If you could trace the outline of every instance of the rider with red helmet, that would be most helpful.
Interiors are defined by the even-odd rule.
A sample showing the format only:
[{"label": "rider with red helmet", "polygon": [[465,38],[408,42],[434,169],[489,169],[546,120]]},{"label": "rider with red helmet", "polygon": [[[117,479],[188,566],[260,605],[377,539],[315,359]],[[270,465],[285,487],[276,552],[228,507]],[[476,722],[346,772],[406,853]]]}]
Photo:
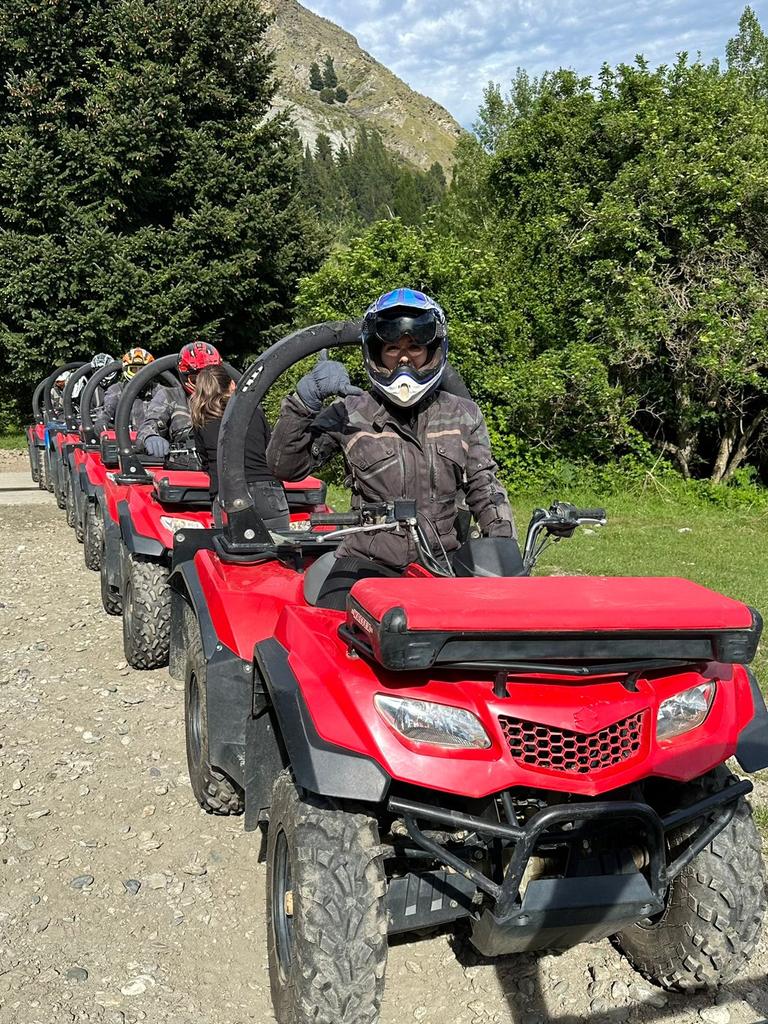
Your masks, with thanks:
[{"label": "rider with red helmet", "polygon": [[203,341],[195,341],[183,346],[178,355],[177,368],[184,390],[160,387],[148,405],[144,422],[137,434],[137,444],[153,457],[164,458],[168,453],[171,442],[183,442],[188,440],[192,433],[192,424],[185,394],[194,394],[197,373],[205,367],[221,364],[221,355],[215,347]]}]

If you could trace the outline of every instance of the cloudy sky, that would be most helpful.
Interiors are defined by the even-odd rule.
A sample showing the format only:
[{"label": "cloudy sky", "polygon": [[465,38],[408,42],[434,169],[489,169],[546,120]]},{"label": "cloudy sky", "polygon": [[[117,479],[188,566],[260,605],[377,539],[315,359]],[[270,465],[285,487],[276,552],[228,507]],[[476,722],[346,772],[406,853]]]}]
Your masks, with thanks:
[{"label": "cloudy sky", "polygon": [[[417,90],[439,101],[465,126],[470,127],[489,79],[507,85],[519,65],[534,74],[559,67],[568,67],[585,74],[595,74],[603,63],[631,62],[641,52],[653,65],[670,62],[681,49],[708,59],[723,56],[727,40],[736,33],[738,20],[747,0],[723,0],[353,0],[302,0],[305,6],[339,24],[356,36],[361,46]],[[768,0],[753,0],[752,5],[764,27],[768,26]]]}]

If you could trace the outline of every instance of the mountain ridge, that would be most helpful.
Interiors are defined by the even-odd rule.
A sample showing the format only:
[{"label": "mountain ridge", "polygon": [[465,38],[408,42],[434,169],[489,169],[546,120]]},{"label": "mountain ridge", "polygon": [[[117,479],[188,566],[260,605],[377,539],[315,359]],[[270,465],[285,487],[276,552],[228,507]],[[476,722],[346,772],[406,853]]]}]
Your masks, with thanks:
[{"label": "mountain ridge", "polygon": [[[274,51],[279,85],[272,106],[276,112],[291,108],[294,122],[304,144],[313,148],[318,134],[325,133],[331,138],[335,148],[352,143],[360,127],[378,130],[386,146],[410,164],[425,171],[436,161],[449,172],[453,164],[455,145],[463,131],[451,114],[435,101],[414,91],[382,64],[361,48],[353,35],[329,20],[308,10],[295,0],[262,0],[264,7],[274,17],[266,36]],[[321,65],[327,54],[333,58],[339,84],[348,92],[347,102],[329,105],[309,86],[310,68],[313,61]]]}]

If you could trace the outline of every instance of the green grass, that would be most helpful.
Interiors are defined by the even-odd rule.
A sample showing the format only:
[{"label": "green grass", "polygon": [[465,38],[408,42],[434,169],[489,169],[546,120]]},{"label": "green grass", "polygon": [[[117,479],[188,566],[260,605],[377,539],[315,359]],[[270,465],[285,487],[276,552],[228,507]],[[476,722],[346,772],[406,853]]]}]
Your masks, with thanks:
[{"label": "green grass", "polygon": [[[532,510],[538,506],[548,507],[554,497],[585,505],[604,504],[608,515],[608,526],[592,531],[578,530],[571,539],[558,542],[543,553],[537,569],[538,574],[562,573],[616,575],[682,576],[756,607],[768,621],[768,510],[765,506],[724,509],[708,504],[695,505],[689,501],[683,506],[676,500],[657,495],[626,495],[608,498],[600,503],[594,494],[571,494],[518,496],[513,502],[519,532],[523,538]],[[768,682],[768,639],[764,639],[754,666],[764,690]],[[343,488],[332,486],[329,490],[329,501],[336,509],[348,508],[348,494]]]},{"label": "green grass", "polygon": [[768,837],[768,807],[761,805],[755,805],[753,801],[753,817],[758,828],[764,837]]},{"label": "green grass", "polygon": [[21,449],[26,449],[27,445],[26,437],[23,433],[0,435],[0,449],[4,450]]}]

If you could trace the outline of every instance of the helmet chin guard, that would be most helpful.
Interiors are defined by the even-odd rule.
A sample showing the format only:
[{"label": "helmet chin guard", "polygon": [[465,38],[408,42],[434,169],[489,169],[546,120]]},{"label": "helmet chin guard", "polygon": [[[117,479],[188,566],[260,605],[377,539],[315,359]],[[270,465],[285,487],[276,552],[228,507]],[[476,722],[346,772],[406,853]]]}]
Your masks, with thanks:
[{"label": "helmet chin guard", "polygon": [[443,373],[445,362],[441,361],[427,379],[419,379],[410,367],[399,366],[387,377],[378,367],[368,374],[375,389],[389,401],[403,408],[411,407],[423,399],[438,385]]}]

